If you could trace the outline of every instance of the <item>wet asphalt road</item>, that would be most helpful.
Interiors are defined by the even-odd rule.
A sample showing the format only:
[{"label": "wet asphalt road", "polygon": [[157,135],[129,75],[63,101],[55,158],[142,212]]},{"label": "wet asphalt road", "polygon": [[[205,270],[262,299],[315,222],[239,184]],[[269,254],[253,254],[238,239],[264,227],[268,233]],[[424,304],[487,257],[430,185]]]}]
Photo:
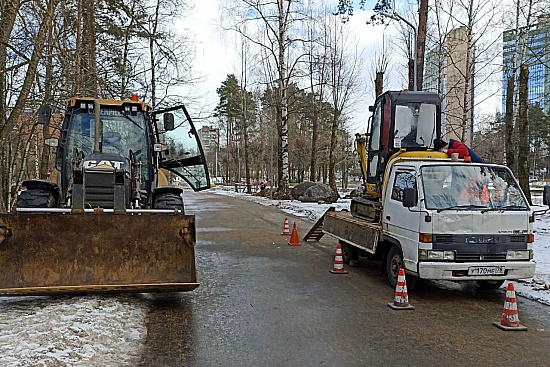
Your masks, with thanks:
[{"label": "wet asphalt road", "polygon": [[361,267],[348,268],[348,275],[331,275],[328,270],[332,269],[336,242],[327,235],[318,243],[306,243],[299,247],[287,246],[288,237],[280,236],[285,216],[297,224],[300,240],[314,223],[285,214],[277,209],[229,197],[207,193],[187,194],[186,213],[197,215],[197,264],[200,287],[191,293],[156,295],[147,323],[146,353],[142,357],[141,366],[459,366],[501,365],[550,366],[550,307],[520,298],[518,306],[521,323],[530,329],[526,332],[504,332],[493,326],[491,322],[500,320],[504,301],[503,291],[480,291],[473,282],[465,285],[443,282],[424,282],[408,296],[415,307],[416,311],[393,311],[386,305],[394,298],[394,291],[380,272],[380,263],[361,260]]}]

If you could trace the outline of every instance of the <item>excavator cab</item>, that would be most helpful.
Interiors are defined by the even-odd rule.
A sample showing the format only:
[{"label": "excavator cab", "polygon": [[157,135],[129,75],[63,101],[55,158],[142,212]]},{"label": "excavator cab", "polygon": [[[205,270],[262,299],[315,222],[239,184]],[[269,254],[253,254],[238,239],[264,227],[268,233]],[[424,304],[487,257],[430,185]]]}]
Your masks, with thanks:
[{"label": "excavator cab", "polygon": [[379,96],[376,100],[375,105],[370,107],[372,114],[368,135],[366,174],[365,180],[367,184],[380,184],[382,180],[387,161],[396,153],[403,149],[407,151],[426,151],[433,148],[433,140],[441,137],[441,104],[439,96],[435,93],[424,92],[394,91],[388,91]]},{"label": "excavator cab", "polygon": [[411,157],[415,156],[445,154],[437,152],[432,152],[434,139],[441,137],[441,104],[439,96],[435,93],[426,92],[388,91],[379,96],[376,100],[374,106],[368,107],[372,114],[366,134],[356,134],[356,147],[360,160],[363,177],[364,189],[363,197],[352,199],[351,206],[351,212],[353,216],[369,220],[376,223],[380,221],[381,204],[380,204],[386,167],[391,158],[399,155]]}]

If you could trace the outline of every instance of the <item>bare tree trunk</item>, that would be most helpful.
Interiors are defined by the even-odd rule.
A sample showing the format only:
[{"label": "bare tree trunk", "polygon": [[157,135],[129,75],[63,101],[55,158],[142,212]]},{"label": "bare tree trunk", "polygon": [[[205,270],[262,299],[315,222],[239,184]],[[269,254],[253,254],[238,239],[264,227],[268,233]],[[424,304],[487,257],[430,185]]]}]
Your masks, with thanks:
[{"label": "bare tree trunk", "polygon": [[518,174],[520,185],[528,200],[530,205],[532,205],[529,184],[529,131],[528,108],[528,76],[529,72],[528,67],[525,63],[520,65],[520,70],[518,82],[519,96],[518,127],[518,135],[519,139],[518,144],[518,162],[520,163],[518,169]]},{"label": "bare tree trunk", "polygon": [[[124,98],[127,94],[128,84],[128,75],[126,66],[128,61],[131,34],[133,26],[136,18],[132,16],[130,19],[130,23],[125,27],[124,42],[122,59],[121,64],[121,78],[120,99]],[[136,7],[136,2],[133,1],[130,9],[130,13],[134,15]]]},{"label": "bare tree trunk", "polygon": [[408,68],[408,89],[411,91],[415,90],[414,89],[414,59],[410,58],[409,57]]},{"label": "bare tree trunk", "polygon": [[156,71],[155,48],[155,36],[157,32],[158,21],[160,6],[160,0],[157,0],[155,11],[155,17],[153,22],[153,26],[151,34],[149,34],[149,49],[150,57],[151,79],[151,104],[154,110],[156,107]]},{"label": "bare tree trunk", "polygon": [[[3,124],[0,136],[0,140],[4,140],[16,125],[27,101],[28,96],[31,90],[37,71],[38,64],[42,56],[42,52],[45,43],[47,31],[50,26],[54,11],[58,4],[59,0],[51,0],[48,4],[46,12],[44,16],[44,20],[40,26],[36,36],[32,55],[27,65],[27,69],[23,83],[19,91],[19,94],[15,104],[5,124]],[[1,49],[5,46],[0,46],[0,63],[1,61]],[[5,106],[2,106],[3,111],[0,111],[5,113]],[[4,101],[3,99],[0,105],[3,105]]]},{"label": "bare tree trunk", "polygon": [[336,162],[336,150],[338,142],[338,128],[339,124],[340,112],[335,108],[333,112],[333,119],[331,129],[331,135],[329,157],[329,172],[328,176],[329,180],[329,185],[334,193],[337,195],[338,190],[337,190],[335,170]]},{"label": "bare tree trunk", "polygon": [[[474,7],[474,0],[469,0],[467,36],[467,42],[466,57],[464,75],[464,84],[462,107],[462,118],[461,141],[466,143],[469,130],[468,124],[471,108],[472,108],[469,97],[473,91],[472,78],[473,74],[472,69],[473,71],[473,50],[474,48],[473,39]],[[469,134],[473,134],[472,130]]]},{"label": "bare tree trunk", "polygon": [[82,27],[83,11],[83,7],[82,0],[78,0],[77,5],[77,19],[76,23],[77,27],[76,32],[76,38],[75,61],[75,76],[73,89],[73,93],[76,97],[80,95],[82,80],[82,68],[81,64],[82,50]]},{"label": "bare tree trunk", "polygon": [[[46,47],[47,48],[45,64],[44,94],[43,104],[51,105],[53,103],[52,92],[53,70],[53,32],[51,26],[48,31],[48,39]],[[36,178],[47,179],[48,177],[50,154],[51,147],[47,145],[42,140],[42,152],[39,159],[37,158],[40,162],[39,176]],[[42,125],[42,136],[44,140],[50,137],[48,125]]]},{"label": "bare tree trunk", "polygon": [[96,64],[96,46],[95,42],[96,38],[95,29],[95,0],[84,0],[83,15],[83,38],[82,53],[84,57],[82,61],[84,61],[83,70],[81,71],[82,85],[82,91],[85,96],[98,97],[97,69]]},{"label": "bare tree trunk", "polygon": [[0,6],[0,211],[5,211],[9,206],[11,183],[11,173],[9,167],[10,148],[11,144],[8,137],[13,126],[7,126],[7,107],[6,103],[7,97],[7,83],[5,69],[7,58],[7,48],[10,38],[20,6],[20,1],[1,1]]},{"label": "bare tree trunk", "polygon": [[376,72],[376,77],[374,82],[375,84],[375,99],[380,95],[383,93],[383,84],[384,72]]},{"label": "bare tree trunk", "polygon": [[506,156],[506,165],[511,169],[513,173],[517,173],[515,163],[515,154],[514,143],[515,141],[514,136],[514,132],[513,117],[514,113],[513,109],[514,103],[515,74],[512,74],[507,81],[507,91],[505,105],[506,103],[505,119],[505,130],[506,142],[505,146]]},{"label": "bare tree trunk", "polygon": [[6,103],[7,95],[6,74],[3,69],[6,67],[7,55],[7,49],[18,11],[20,7],[20,1],[5,1],[1,3],[0,20],[0,141],[3,141],[11,131],[11,127],[6,126],[6,120],[8,115]]},{"label": "bare tree trunk", "polygon": [[425,49],[427,29],[428,4],[428,0],[420,0],[419,9],[419,19],[417,39],[417,87],[419,91],[423,90],[423,82],[424,60]]},{"label": "bare tree trunk", "polygon": [[311,105],[313,109],[312,124],[312,138],[311,149],[310,172],[310,181],[315,181],[316,179],[317,153],[318,137],[318,123],[319,125],[318,116],[319,116],[315,99],[315,94],[313,88],[313,82],[311,82],[312,87],[311,90]]},{"label": "bare tree trunk", "polygon": [[[281,143],[282,177],[279,179],[282,185],[279,189],[283,194],[283,198],[289,198],[289,170],[288,147],[288,107],[287,90],[288,86],[286,62],[286,38],[287,16],[290,8],[284,9],[284,0],[278,0],[279,12],[279,39],[278,49],[279,71],[279,81],[278,81],[281,105]],[[288,7],[290,7],[291,0],[288,0]]]}]

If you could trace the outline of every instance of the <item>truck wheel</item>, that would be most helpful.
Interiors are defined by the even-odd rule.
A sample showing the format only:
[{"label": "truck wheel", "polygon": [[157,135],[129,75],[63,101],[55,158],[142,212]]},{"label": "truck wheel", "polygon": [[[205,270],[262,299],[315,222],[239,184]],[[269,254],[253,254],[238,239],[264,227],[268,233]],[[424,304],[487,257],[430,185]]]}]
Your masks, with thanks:
[{"label": "truck wheel", "polygon": [[[387,256],[386,263],[386,273],[390,284],[392,288],[396,288],[399,271],[400,267],[404,267],[403,262],[403,256],[401,251],[398,246],[393,245],[390,249]],[[414,276],[415,275],[406,274],[406,280],[407,290],[413,290],[417,283],[418,277]]]},{"label": "truck wheel", "polygon": [[497,289],[501,287],[504,282],[504,280],[477,280],[476,282],[478,283],[479,287],[486,290]]},{"label": "truck wheel", "polygon": [[165,193],[157,195],[155,200],[154,207],[156,209],[172,209],[176,208],[176,209],[180,210],[181,214],[184,214],[184,209],[183,200],[181,196],[177,194],[168,192],[169,193]]},{"label": "truck wheel", "polygon": [[57,206],[55,198],[52,192],[47,190],[37,189],[32,189],[23,191],[18,195],[16,205],[17,208],[53,208]]},{"label": "truck wheel", "polygon": [[387,256],[386,263],[386,271],[389,282],[392,288],[396,287],[399,270],[403,265],[403,257],[401,251],[398,247],[394,245],[390,249]]},{"label": "truck wheel", "polygon": [[359,254],[357,248],[356,248],[352,245],[346,242],[342,241],[341,240],[342,254],[343,262],[348,265],[350,261],[353,260],[357,261],[359,258]]}]

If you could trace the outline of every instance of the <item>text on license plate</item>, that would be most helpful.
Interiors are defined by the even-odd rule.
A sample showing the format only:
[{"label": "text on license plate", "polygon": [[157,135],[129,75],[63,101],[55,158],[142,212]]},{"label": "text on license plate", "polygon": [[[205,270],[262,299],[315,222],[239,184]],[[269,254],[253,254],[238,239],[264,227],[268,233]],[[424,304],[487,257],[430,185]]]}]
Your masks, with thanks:
[{"label": "text on license plate", "polygon": [[504,275],[505,273],[505,267],[503,266],[474,266],[468,268],[468,275],[474,275],[472,276],[481,275]]}]

